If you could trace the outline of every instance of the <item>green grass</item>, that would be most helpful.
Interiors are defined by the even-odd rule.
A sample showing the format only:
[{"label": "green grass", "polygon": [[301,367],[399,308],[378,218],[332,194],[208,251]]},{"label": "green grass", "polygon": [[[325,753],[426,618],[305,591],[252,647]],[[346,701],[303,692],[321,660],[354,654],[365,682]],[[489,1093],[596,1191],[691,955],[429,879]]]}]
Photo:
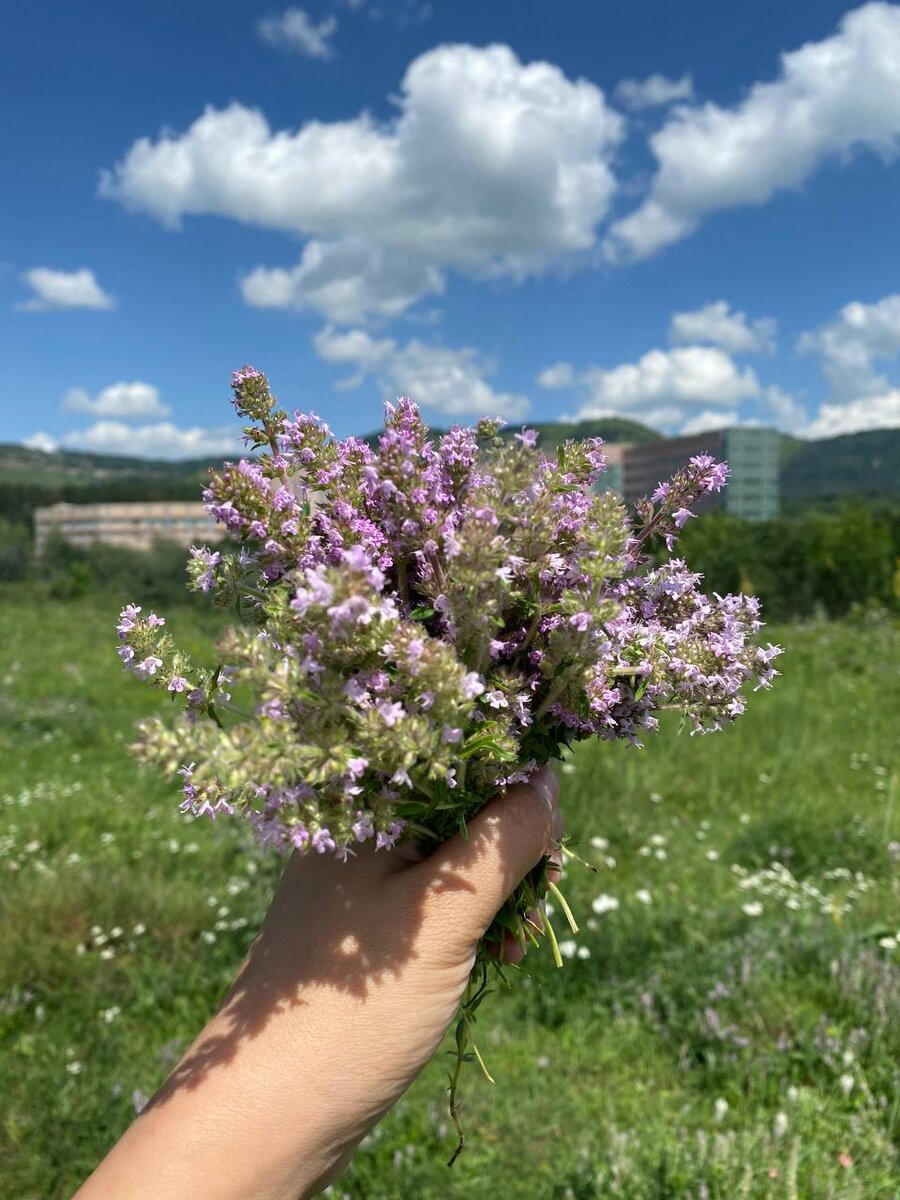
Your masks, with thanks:
[{"label": "green grass", "polygon": [[[897,878],[889,843],[900,839],[895,812],[898,639],[889,622],[873,619],[772,630],[787,648],[775,690],[754,697],[748,716],[725,734],[693,739],[669,726],[641,752],[618,745],[584,746],[565,768],[563,801],[574,848],[598,870],[570,865],[563,886],[583,931],[569,938],[559,913],[553,921],[571,956],[558,972],[546,952],[530,956],[527,975],[482,1008],[478,1041],[497,1083],[492,1088],[472,1071],[464,1084],[469,1145],[451,1172],[443,1164],[453,1145],[445,1109],[446,1058],[436,1060],[364,1147],[332,1195],[371,1200],[446,1200],[491,1194],[540,1200],[703,1197],[894,1197],[897,1175],[900,955],[884,942],[900,927]],[[110,634],[118,603],[52,604],[10,595],[0,608],[0,1196],[46,1200],[68,1196],[134,1115],[134,1092],[150,1094],[220,997],[266,908],[279,864],[256,853],[235,823],[186,823],[170,788],[136,768],[126,749],[135,720],[147,713],[152,694],[119,672]],[[200,653],[213,637],[216,622],[186,611],[168,616]],[[777,886],[759,875],[775,860],[791,871]],[[590,902],[604,894],[619,906],[595,916]]]}]

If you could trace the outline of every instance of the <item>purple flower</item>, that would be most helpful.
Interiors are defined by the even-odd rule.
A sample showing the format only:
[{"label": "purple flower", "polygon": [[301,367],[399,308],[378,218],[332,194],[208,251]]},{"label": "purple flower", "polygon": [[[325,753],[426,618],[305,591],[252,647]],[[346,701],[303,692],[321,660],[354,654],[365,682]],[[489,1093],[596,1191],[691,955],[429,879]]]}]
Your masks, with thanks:
[{"label": "purple flower", "polygon": [[351,779],[356,780],[360,778],[363,774],[368,765],[368,759],[363,757],[356,757],[349,759],[347,765],[347,773]]},{"label": "purple flower", "polygon": [[336,844],[328,828],[323,827],[313,833],[311,840],[311,846],[319,853],[324,853],[328,851],[332,851],[336,848]]},{"label": "purple flower", "polygon": [[463,676],[461,683],[461,687],[462,695],[467,699],[473,699],[482,694],[485,690],[485,686],[480,676],[477,672],[470,672]]},{"label": "purple flower", "polygon": [[247,365],[232,373],[231,382],[231,386],[233,390],[238,391],[242,390],[248,382],[262,377],[262,374],[252,366]]},{"label": "purple flower", "polygon": [[129,604],[121,611],[117,628],[120,638],[123,638],[136,627],[141,610],[140,606]]},{"label": "purple flower", "polygon": [[133,669],[135,674],[142,678],[150,677],[155,675],[159,667],[163,666],[162,659],[152,655],[149,655],[143,660],[135,665]]},{"label": "purple flower", "polygon": [[351,827],[351,830],[357,842],[363,842],[372,838],[375,833],[374,825],[370,814],[357,811],[355,820]]},{"label": "purple flower", "polygon": [[189,685],[188,681],[184,677],[173,675],[170,679],[167,685],[167,690],[174,693],[183,693]]},{"label": "purple flower", "polygon": [[674,521],[677,528],[680,529],[686,524],[687,520],[692,518],[696,515],[686,508],[678,508],[672,515]]},{"label": "purple flower", "polygon": [[405,711],[402,703],[396,702],[390,702],[386,700],[380,700],[375,703],[375,708],[386,724],[390,727],[394,726],[405,716]]},{"label": "purple flower", "polygon": [[376,839],[376,850],[387,849],[393,848],[405,828],[405,823],[396,821],[388,825],[386,830],[378,832]]}]

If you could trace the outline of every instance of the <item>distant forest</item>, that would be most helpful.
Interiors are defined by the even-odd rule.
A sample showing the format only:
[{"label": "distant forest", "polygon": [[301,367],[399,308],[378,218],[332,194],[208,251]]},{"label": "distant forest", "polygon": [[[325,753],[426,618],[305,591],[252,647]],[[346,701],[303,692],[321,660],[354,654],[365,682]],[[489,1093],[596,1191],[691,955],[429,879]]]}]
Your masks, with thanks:
[{"label": "distant forest", "polygon": [[[222,465],[219,459],[176,462],[124,458],[66,451],[50,454],[16,445],[0,445],[0,515],[15,524],[30,522],[34,509],[58,502],[85,502],[198,499],[209,469]],[[811,443],[783,436],[781,487],[783,509],[788,513],[811,507],[834,509],[849,500],[861,500],[877,508],[893,507],[900,496],[900,429],[868,431]],[[659,439],[662,435],[638,423],[609,417],[575,424],[534,423],[542,445],[550,450],[567,439],[599,436],[610,442],[645,442]],[[503,431],[504,436],[513,436],[516,426]],[[364,439],[373,443],[378,435],[373,433]]]}]

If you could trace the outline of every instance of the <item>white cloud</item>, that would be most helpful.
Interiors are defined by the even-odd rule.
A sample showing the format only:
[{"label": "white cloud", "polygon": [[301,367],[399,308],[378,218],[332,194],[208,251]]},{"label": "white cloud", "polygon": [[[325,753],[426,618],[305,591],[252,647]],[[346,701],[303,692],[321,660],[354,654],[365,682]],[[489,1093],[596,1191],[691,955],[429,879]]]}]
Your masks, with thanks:
[{"label": "white cloud", "polygon": [[22,440],[22,445],[27,448],[48,453],[54,453],[58,448],[58,441],[49,434],[43,431],[39,431]]},{"label": "white cloud", "polygon": [[292,7],[280,14],[262,18],[257,25],[257,31],[261,39],[272,45],[285,48],[315,59],[326,60],[334,58],[334,50],[330,42],[337,28],[337,20],[332,14],[315,24],[305,10]]},{"label": "white cloud", "polygon": [[804,429],[805,436],[819,438],[868,429],[900,426],[900,392],[875,365],[878,360],[893,359],[900,353],[900,294],[893,294],[871,304],[855,301],[843,306],[835,320],[802,335],[798,341],[798,351],[820,354],[823,373],[830,386],[830,394]]},{"label": "white cloud", "polygon": [[180,428],[169,422],[132,426],[119,421],[105,420],[97,422],[85,430],[74,431],[63,435],[59,442],[68,448],[136,457],[148,457],[174,460],[188,458],[212,457],[242,452],[243,448],[240,438],[233,427],[209,428],[194,427]]},{"label": "white cloud", "polygon": [[573,419],[579,420],[608,416],[624,416],[641,421],[666,432],[692,431],[701,416],[706,428],[716,413],[715,424],[721,427],[734,423],[740,402],[760,398],[764,391],[751,368],[741,368],[718,347],[686,346],[667,350],[653,349],[634,363],[623,363],[609,369],[591,366],[575,374],[574,384],[582,402]]},{"label": "white cloud", "polygon": [[805,436],[815,439],[831,437],[871,429],[900,427],[900,390],[892,389],[882,395],[865,397],[842,404],[825,403],[821,405],[815,418],[804,430]]},{"label": "white cloud", "polygon": [[802,335],[798,342],[800,352],[817,352],[821,355],[823,371],[830,384],[834,398],[846,400],[884,392],[888,386],[886,378],[874,370],[875,359],[895,357],[900,350],[900,294],[893,294],[871,305],[853,301],[844,307],[835,321]]},{"label": "white cloud", "polygon": [[425,294],[442,293],[444,284],[440,271],[420,258],[353,239],[328,243],[313,239],[305,245],[299,263],[290,269],[258,267],[241,281],[242,294],[247,303],[257,307],[315,309],[338,324],[361,321],[370,314],[386,318],[398,316]]},{"label": "white cloud", "polygon": [[785,432],[803,436],[808,424],[808,418],[805,408],[795,396],[776,385],[769,385],[764,390],[761,406],[761,411],[767,418],[766,422]]},{"label": "white cloud", "polygon": [[560,361],[541,371],[537,378],[538,387],[548,390],[557,390],[569,387],[573,384],[575,377],[574,369],[570,363]]},{"label": "white cloud", "polygon": [[486,378],[495,370],[493,363],[482,359],[475,349],[467,347],[456,350],[427,345],[415,339],[401,346],[393,339],[375,339],[361,329],[338,332],[327,326],[314,337],[314,344],[319,356],[328,362],[352,366],[356,373],[343,383],[343,387],[355,386],[366,377],[373,376],[386,399],[407,394],[422,407],[452,417],[494,415],[512,419],[522,418],[529,409],[529,399],[521,394],[495,391]]},{"label": "white cloud", "polygon": [[845,158],[855,149],[868,148],[890,159],[896,154],[900,127],[900,6],[873,2],[845,15],[835,35],[782,56],[780,77],[773,82],[755,84],[742,102],[729,109],[710,103],[699,106],[679,106],[649,142],[659,165],[647,199],[639,208],[613,226],[605,248],[612,258],[643,258],[692,233],[707,212],[740,205],[765,203],[777,190],[799,187],[826,159]]},{"label": "white cloud", "polygon": [[63,397],[62,408],[66,411],[87,413],[100,417],[111,417],[127,420],[168,416],[170,409],[161,402],[158,389],[152,385],[138,381],[128,383],[119,382],[105,388],[92,397],[82,388],[73,388],[67,391]]},{"label": "white cloud", "polygon": [[101,288],[92,271],[84,268],[69,272],[55,270],[43,267],[35,267],[23,273],[20,278],[23,283],[31,289],[33,296],[16,306],[23,311],[38,312],[76,309],[109,310],[115,307],[115,300]]},{"label": "white cloud", "polygon": [[592,403],[609,405],[621,411],[637,410],[665,403],[728,406],[759,394],[760,387],[754,372],[749,368],[740,369],[727,354],[715,347],[687,346],[666,351],[657,349],[647,352],[635,363],[623,363],[611,369],[592,367],[582,374],[582,381],[591,391]]},{"label": "white cloud", "polygon": [[748,323],[746,313],[731,311],[727,301],[720,300],[695,310],[675,313],[670,324],[669,341],[678,344],[712,343],[730,354],[774,352],[776,323],[772,318],[761,318]]},{"label": "white cloud", "polygon": [[710,410],[704,410],[687,419],[682,425],[678,432],[682,435],[688,435],[727,428],[737,423],[737,412],[726,412]]},{"label": "white cloud", "polygon": [[[315,304],[336,320],[338,312],[395,311],[425,291],[439,291],[443,274],[450,268],[469,275],[501,274],[518,277],[596,247],[596,227],[606,213],[616,184],[609,162],[623,134],[624,120],[608,106],[601,90],[587,80],[569,80],[558,67],[546,62],[521,63],[509,46],[441,45],[413,60],[401,81],[396,119],[381,124],[365,113],[347,121],[311,121],[296,130],[273,131],[262,114],[235,102],[221,111],[209,106],[187,131],[136,140],[117,167],[101,176],[100,193],[175,228],[186,215],[212,214],[321,241],[293,270],[255,272],[244,285],[256,302]],[[350,300],[340,295],[339,279],[345,278]]]},{"label": "white cloud", "polygon": [[620,82],[614,90],[614,98],[625,107],[633,111],[666,105],[676,101],[686,101],[693,98],[693,83],[690,75],[685,75],[675,81],[655,72],[643,80],[627,79]]}]

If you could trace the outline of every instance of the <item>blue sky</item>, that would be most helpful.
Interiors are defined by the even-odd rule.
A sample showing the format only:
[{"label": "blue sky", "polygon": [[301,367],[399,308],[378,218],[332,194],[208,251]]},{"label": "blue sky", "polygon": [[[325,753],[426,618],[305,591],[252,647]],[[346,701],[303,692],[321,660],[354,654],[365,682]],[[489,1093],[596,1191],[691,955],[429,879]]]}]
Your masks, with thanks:
[{"label": "blue sky", "polygon": [[708,0],[492,0],[487,5],[460,0],[307,0],[302,7],[219,1],[29,2],[6,13],[2,76],[4,192],[0,220],[0,336],[5,347],[0,441],[182,458],[237,449],[226,384],[231,370],[248,361],[266,370],[285,405],[318,411],[341,437],[378,426],[384,398],[410,393],[436,426],[495,412],[513,422],[618,413],[675,433],[750,421],[813,437],[900,424],[900,245],[895,233],[900,189],[900,5],[801,0],[723,6]]}]

